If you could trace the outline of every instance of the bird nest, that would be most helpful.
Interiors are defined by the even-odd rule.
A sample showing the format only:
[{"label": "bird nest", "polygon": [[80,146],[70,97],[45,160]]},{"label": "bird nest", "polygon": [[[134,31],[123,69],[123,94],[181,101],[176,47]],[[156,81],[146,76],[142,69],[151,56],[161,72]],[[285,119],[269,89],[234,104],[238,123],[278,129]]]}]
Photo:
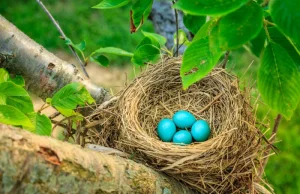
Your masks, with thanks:
[{"label": "bird nest", "polygon": [[[221,68],[216,68],[202,80],[190,86],[187,90],[183,90],[180,75],[181,58],[164,60],[156,65],[150,66],[138,77],[120,93],[118,100],[114,103],[99,109],[92,119],[99,123],[96,129],[89,131],[90,138],[94,143],[118,149],[131,155],[132,159],[143,163],[174,178],[183,182],[199,192],[204,193],[244,193],[256,191],[255,185],[259,178],[256,168],[261,164],[259,158],[262,154],[263,143],[261,134],[255,125],[255,121],[249,101],[250,96],[247,92],[239,90],[238,79]],[[156,129],[159,121],[164,118],[171,118],[177,110],[186,110],[192,113],[196,118],[205,120],[210,124],[211,134],[208,140],[204,142],[197,142],[184,146],[177,145],[170,142],[162,142],[158,137]]]}]

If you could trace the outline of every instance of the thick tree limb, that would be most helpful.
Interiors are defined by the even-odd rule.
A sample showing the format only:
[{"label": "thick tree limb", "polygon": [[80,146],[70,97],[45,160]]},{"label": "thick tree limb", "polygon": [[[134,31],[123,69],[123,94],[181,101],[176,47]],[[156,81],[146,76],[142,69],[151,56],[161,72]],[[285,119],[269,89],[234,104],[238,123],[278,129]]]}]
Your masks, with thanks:
[{"label": "thick tree limb", "polygon": [[[10,73],[22,75],[26,81],[26,87],[42,98],[50,97],[61,88],[65,85],[72,82],[79,82],[85,85],[85,86],[98,103],[102,103],[109,98],[109,93],[102,88],[94,84],[87,78],[81,75],[81,74],[75,66],[60,59],[32,40],[22,32],[0,15],[0,68],[3,67],[7,69]],[[6,58],[6,61],[4,56],[11,56]]]},{"label": "thick tree limb", "polygon": [[0,193],[103,193],[176,193],[180,194],[187,193],[193,193],[181,184],[140,164],[116,156],[112,156],[81,148],[78,146],[63,142],[47,137],[38,136],[21,129],[14,128],[4,125],[0,125]]}]

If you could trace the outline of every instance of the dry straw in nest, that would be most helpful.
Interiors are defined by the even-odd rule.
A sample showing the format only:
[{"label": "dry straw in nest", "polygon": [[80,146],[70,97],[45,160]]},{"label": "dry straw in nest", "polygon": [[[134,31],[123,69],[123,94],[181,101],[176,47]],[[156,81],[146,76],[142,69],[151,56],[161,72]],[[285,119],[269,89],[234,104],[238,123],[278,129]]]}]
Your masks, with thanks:
[{"label": "dry straw in nest", "polygon": [[[183,182],[202,193],[241,193],[254,192],[256,182],[259,178],[256,168],[259,164],[258,158],[261,153],[262,143],[258,130],[255,126],[255,120],[249,103],[248,94],[239,90],[237,78],[221,69],[216,68],[202,80],[193,85],[186,91],[182,90],[182,85],[179,73],[180,69],[181,58],[165,60],[156,65],[150,67],[122,91],[117,102],[108,108],[100,110],[94,118],[102,122],[92,138],[95,143],[115,148],[131,154],[134,160],[140,161]],[[171,118],[177,110],[187,110],[195,115],[197,119],[203,119],[209,122],[212,132],[208,141],[183,146],[162,142],[157,135],[156,128],[159,121],[164,118]]]}]

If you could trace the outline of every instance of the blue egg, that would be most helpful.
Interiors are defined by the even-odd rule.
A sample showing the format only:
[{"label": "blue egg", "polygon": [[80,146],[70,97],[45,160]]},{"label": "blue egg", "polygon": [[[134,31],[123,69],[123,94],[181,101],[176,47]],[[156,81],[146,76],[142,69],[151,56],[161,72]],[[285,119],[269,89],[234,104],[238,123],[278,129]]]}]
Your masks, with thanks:
[{"label": "blue egg", "polygon": [[191,129],[191,132],[192,136],[194,139],[195,140],[199,142],[202,142],[207,140],[210,134],[210,128],[208,123],[204,120],[199,120],[197,121],[193,124],[193,125]]},{"label": "blue egg", "polygon": [[173,115],[173,120],[175,124],[178,128],[185,129],[183,128],[188,128],[192,127],[192,125],[196,122],[196,118],[189,112],[187,111],[181,110],[177,112]]},{"label": "blue egg", "polygon": [[173,137],[173,141],[174,143],[183,145],[186,144],[191,144],[192,142],[192,136],[190,132],[186,130],[181,130],[177,132],[176,132],[174,136]]},{"label": "blue egg", "polygon": [[170,119],[164,118],[166,119],[163,119],[158,123],[157,132],[160,139],[165,142],[171,142],[173,137],[176,132],[176,127],[173,121]]}]

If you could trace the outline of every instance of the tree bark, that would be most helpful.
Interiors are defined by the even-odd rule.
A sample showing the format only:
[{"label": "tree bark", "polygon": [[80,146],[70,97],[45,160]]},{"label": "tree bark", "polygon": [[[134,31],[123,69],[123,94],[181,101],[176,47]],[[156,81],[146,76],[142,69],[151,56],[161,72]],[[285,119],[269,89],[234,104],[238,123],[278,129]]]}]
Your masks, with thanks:
[{"label": "tree bark", "polygon": [[35,42],[0,15],[0,67],[6,68],[10,73],[22,75],[25,79],[27,89],[36,94],[43,99],[50,97],[66,84],[73,82],[79,82],[83,84],[95,99],[97,103],[101,103],[109,98],[109,93],[104,89],[94,84],[87,78],[83,76],[75,66],[60,59]]},{"label": "tree bark", "polygon": [[38,136],[21,129],[11,127],[4,125],[0,125],[0,193],[87,193],[91,194],[96,193],[176,193],[180,194],[187,193],[192,193],[192,191],[176,181],[141,164],[136,163],[130,160],[93,151],[81,148],[79,146],[60,141],[47,137]]},{"label": "tree bark", "polygon": [[[167,40],[166,47],[169,49],[173,48],[174,44],[174,34],[176,34],[176,21],[174,9],[172,7],[172,1],[168,0],[155,0],[153,4],[152,9],[150,16],[150,18],[152,21],[154,26],[155,32],[167,38]],[[183,29],[185,31],[188,36],[188,38],[190,38],[190,34],[188,30],[184,25],[183,20],[183,13],[179,11],[178,12],[178,21],[179,29]],[[186,48],[187,47],[183,46],[179,49],[179,53],[182,54]]]}]

